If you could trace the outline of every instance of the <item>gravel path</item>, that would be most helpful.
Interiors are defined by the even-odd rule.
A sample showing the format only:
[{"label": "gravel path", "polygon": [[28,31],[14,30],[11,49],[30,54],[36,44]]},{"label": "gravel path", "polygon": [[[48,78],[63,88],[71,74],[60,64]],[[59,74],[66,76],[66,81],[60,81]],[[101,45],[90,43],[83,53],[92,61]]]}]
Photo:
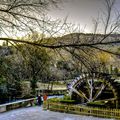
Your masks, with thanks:
[{"label": "gravel path", "polygon": [[46,111],[42,110],[42,107],[36,106],[37,107],[32,107],[22,108],[14,110],[9,111],[4,113],[0,113],[0,120],[116,120],[114,119],[110,119],[100,118],[89,116],[85,116],[70,114],[56,112],[48,111],[48,110]]}]

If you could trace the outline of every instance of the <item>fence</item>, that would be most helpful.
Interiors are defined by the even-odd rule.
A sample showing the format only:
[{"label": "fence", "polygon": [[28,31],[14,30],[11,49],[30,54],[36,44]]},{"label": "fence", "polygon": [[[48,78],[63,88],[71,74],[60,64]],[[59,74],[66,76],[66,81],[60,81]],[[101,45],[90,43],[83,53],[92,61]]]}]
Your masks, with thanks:
[{"label": "fence", "polygon": [[51,102],[48,101],[43,103],[45,104],[43,105],[44,109],[48,109],[52,111],[56,111],[70,113],[78,114],[83,115],[95,116],[99,117],[112,118],[120,119],[120,109],[112,109],[100,108],[88,107],[80,105],[68,105],[59,103]]},{"label": "fence", "polygon": [[37,98],[32,98],[30,99],[22,100],[14,102],[1,105],[0,106],[0,113],[3,112],[14,109],[27,106],[31,106],[35,103],[36,99]]}]

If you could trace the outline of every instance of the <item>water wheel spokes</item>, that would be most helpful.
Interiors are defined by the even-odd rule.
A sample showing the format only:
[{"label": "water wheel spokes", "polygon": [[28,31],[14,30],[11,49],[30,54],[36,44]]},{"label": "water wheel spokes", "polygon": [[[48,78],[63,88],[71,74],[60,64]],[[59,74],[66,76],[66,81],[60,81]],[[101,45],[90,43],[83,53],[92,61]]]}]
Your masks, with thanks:
[{"label": "water wheel spokes", "polygon": [[118,98],[116,90],[113,85],[113,84],[111,83],[115,81],[110,81],[113,79],[110,79],[110,77],[106,77],[108,78],[111,80],[105,79],[107,78],[105,77],[100,77],[92,76],[88,77],[89,76],[85,77],[80,77],[80,79],[78,80],[74,80],[76,81],[73,85],[72,83],[71,89],[73,97],[74,100],[74,96],[78,101],[80,101],[81,104],[87,104],[92,102],[97,103],[95,102],[104,103],[110,103],[112,107],[113,106],[117,106],[118,102]]},{"label": "water wheel spokes", "polygon": [[76,89],[72,87],[71,90],[81,97],[86,99],[88,102],[89,100],[84,93],[80,90],[79,91]]},{"label": "water wheel spokes", "polygon": [[99,88],[98,86],[98,89],[95,94],[93,98],[93,100],[96,100],[105,88],[106,86],[103,82]]}]

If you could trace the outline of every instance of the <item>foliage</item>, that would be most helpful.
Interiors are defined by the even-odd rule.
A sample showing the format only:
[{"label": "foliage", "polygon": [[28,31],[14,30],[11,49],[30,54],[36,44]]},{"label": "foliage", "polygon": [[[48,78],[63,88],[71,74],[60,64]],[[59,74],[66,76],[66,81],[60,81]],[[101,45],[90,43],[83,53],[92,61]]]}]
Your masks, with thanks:
[{"label": "foliage", "polygon": [[58,61],[57,66],[57,68],[62,69],[67,69],[65,70],[70,71],[70,68],[69,61]]},{"label": "foliage", "polygon": [[75,100],[71,100],[70,96],[66,95],[62,98],[52,98],[48,100],[51,102],[59,102],[65,104],[75,104],[77,102]]},{"label": "foliage", "polygon": [[32,91],[33,90],[35,90],[36,86],[37,88],[36,84],[38,80],[41,81],[46,81],[49,76],[49,71],[50,61],[50,57],[48,53],[47,53],[45,49],[40,48],[36,48],[32,46],[26,45],[24,46],[22,47],[24,48],[21,48],[23,54],[22,54],[24,58],[24,61],[26,69],[26,73],[28,77],[28,78],[31,82]]},{"label": "foliage", "polygon": [[22,93],[21,97],[24,98],[30,98],[31,94],[31,89],[30,82],[26,81],[22,81],[20,82],[21,88],[21,93]]},{"label": "foliage", "polygon": [[1,75],[0,78],[0,85],[3,84],[5,84],[6,80],[4,76]]},{"label": "foliage", "polygon": [[[13,49],[12,54],[10,54],[6,56],[0,57],[0,82],[1,86],[4,82],[4,86],[5,84],[7,91],[6,89],[6,94],[8,94],[8,97],[12,97],[10,96],[17,97],[24,96],[22,92],[22,81],[27,80],[31,82],[31,86],[35,93],[36,84],[38,80],[41,81],[46,81],[49,76],[49,75],[50,57],[46,51],[45,49],[41,49],[32,47],[28,45],[18,45],[17,48],[18,46],[20,50],[16,50],[11,47],[10,50]],[[29,90],[29,94],[31,94],[30,91],[31,87]],[[25,94],[27,94],[26,92]]]},{"label": "foliage", "polygon": [[55,97],[57,98],[52,98],[47,101],[54,102],[60,102],[60,99],[62,98],[59,98]]},{"label": "foliage", "polygon": [[63,100],[71,100],[71,96],[69,95],[64,95]]},{"label": "foliage", "polygon": [[61,103],[68,104],[75,104],[78,103],[74,100],[60,100]]},{"label": "foliage", "polygon": [[73,104],[77,102],[75,100],[71,100],[71,97],[68,95],[64,95],[64,96],[60,101],[61,103],[66,104]]}]

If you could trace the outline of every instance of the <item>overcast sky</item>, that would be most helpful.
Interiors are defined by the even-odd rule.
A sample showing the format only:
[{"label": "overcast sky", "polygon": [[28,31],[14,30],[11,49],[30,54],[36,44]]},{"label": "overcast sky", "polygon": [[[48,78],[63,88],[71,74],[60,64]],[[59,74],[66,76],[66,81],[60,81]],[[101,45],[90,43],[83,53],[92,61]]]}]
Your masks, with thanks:
[{"label": "overcast sky", "polygon": [[[81,27],[85,27],[86,30],[84,31],[91,32],[92,26],[93,28],[92,24],[92,20],[93,18],[97,18],[98,14],[99,14],[100,17],[102,15],[104,10],[105,10],[105,0],[63,0],[63,3],[60,5],[60,9],[54,9],[48,12],[48,14],[51,18],[56,19],[60,18],[64,19],[67,15],[68,17],[68,22],[76,24],[80,24]],[[119,11],[120,4],[120,0],[116,0],[115,8],[116,7]]]}]

